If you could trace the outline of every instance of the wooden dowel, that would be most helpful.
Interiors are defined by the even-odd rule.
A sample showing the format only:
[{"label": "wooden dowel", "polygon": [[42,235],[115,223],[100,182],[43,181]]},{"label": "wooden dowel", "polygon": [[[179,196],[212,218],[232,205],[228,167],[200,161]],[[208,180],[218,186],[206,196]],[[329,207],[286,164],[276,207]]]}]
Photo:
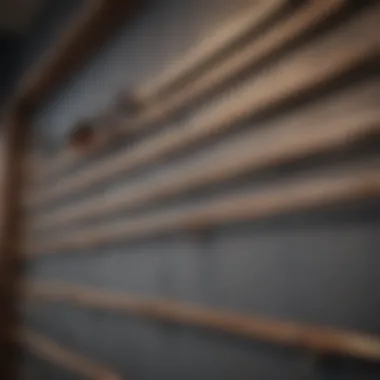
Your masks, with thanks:
[{"label": "wooden dowel", "polygon": [[133,183],[129,182],[110,195],[99,194],[63,207],[59,207],[39,216],[33,216],[32,231],[51,229],[75,221],[106,215],[115,211],[135,209],[149,202],[161,200],[179,193],[233,178],[253,170],[261,169],[269,165],[279,164],[335,148],[353,144],[367,136],[380,134],[380,112],[377,108],[377,100],[380,96],[380,87],[378,82],[367,81],[330,96],[301,110],[297,110],[268,124],[255,125],[255,129],[227,141],[223,146],[208,150],[207,156],[202,156],[188,164],[183,164],[181,170],[168,170]]},{"label": "wooden dowel", "polygon": [[254,134],[245,136],[224,148],[209,152],[206,157],[203,157],[181,171],[173,170],[142,180],[138,184],[129,183],[121,187],[110,196],[96,195],[83,201],[59,208],[39,218],[33,220],[32,231],[36,230],[44,234],[49,230],[56,229],[78,220],[84,220],[107,215],[121,210],[126,211],[137,208],[150,202],[155,202],[185,191],[189,192],[200,187],[236,177],[252,170],[260,169],[268,165],[283,163],[330,149],[348,145],[361,140],[366,136],[380,135],[380,111],[376,110],[371,113],[348,115],[343,119],[320,125],[315,125],[311,122],[307,127],[297,124],[278,132],[276,136],[272,131],[266,134]]},{"label": "wooden dowel", "polygon": [[[286,4],[286,0],[270,0],[256,3],[228,22],[220,28],[214,33],[192,49],[178,62],[177,61],[155,79],[142,84],[136,91],[136,96],[142,103],[146,104],[152,101],[168,89],[181,83],[200,70],[205,68],[211,62],[230,49],[246,36],[251,34],[284,8]],[[63,167],[77,161],[79,157],[74,151],[65,151],[59,158],[58,162],[55,159],[53,164],[47,160],[41,160],[40,164],[47,163],[47,166],[40,171],[47,177],[51,171],[57,172],[61,169],[56,167],[58,163]]]},{"label": "wooden dowel", "polygon": [[[330,14],[334,14],[341,8],[343,1],[339,0],[324,0],[317,2],[313,2],[307,6],[303,7],[292,16],[276,26],[274,30],[267,33],[260,37],[250,46],[241,52],[230,57],[219,66],[215,68],[210,72],[200,77],[178,94],[176,93],[170,97],[164,97],[162,102],[157,102],[152,107],[148,107],[146,111],[136,120],[131,120],[125,123],[125,129],[129,132],[132,130],[139,131],[152,125],[178,111],[181,107],[189,105],[189,102],[194,100],[205,93],[226,82],[229,82],[243,70],[258,63],[272,54],[275,50],[283,47],[283,45],[289,43],[309,29],[317,25]],[[51,167],[54,172],[60,171],[69,166],[75,161],[70,153],[65,152],[51,163]],[[41,199],[45,199],[45,192],[40,190],[29,203],[39,203]],[[124,129],[123,124],[119,128]],[[105,140],[109,139],[106,135]],[[53,174],[50,170],[49,175]]]},{"label": "wooden dowel", "polygon": [[229,311],[210,309],[193,305],[165,300],[150,299],[125,293],[118,293],[89,288],[84,286],[63,284],[51,282],[35,282],[31,284],[29,296],[31,300],[41,300],[47,302],[67,302],[82,307],[105,310],[124,314],[128,314],[157,319],[173,323],[199,327],[233,335],[247,339],[260,340],[282,345],[304,349],[320,354],[335,354],[375,361],[380,361],[380,337],[336,329],[298,323],[278,321],[269,318],[250,316]]},{"label": "wooden dowel", "polygon": [[164,121],[174,113],[188,107],[193,101],[218,90],[226,83],[230,82],[237,76],[261,62],[269,56],[274,54],[276,50],[285,46],[304,34],[318,25],[331,14],[335,14],[340,9],[345,0],[324,0],[317,3],[307,3],[290,16],[253,42],[250,46],[231,56],[211,71],[200,77],[189,86],[184,87],[182,91],[178,91],[163,100],[163,102],[156,102],[144,113],[140,119],[135,122],[123,124],[125,131],[140,131],[152,127],[159,121]]},{"label": "wooden dowel", "polygon": [[[271,0],[258,3],[244,11],[194,48],[189,51],[180,61],[172,65],[166,70],[156,79],[143,84],[136,91],[136,96],[142,104],[147,104],[172,87],[187,80],[196,72],[207,67],[210,62],[212,62],[230,49],[246,36],[257,30],[266,22],[285,7],[286,0]],[[82,156],[76,151],[70,150],[66,150],[57,157],[53,158],[53,162],[50,160],[42,160],[38,162],[39,170],[39,177],[47,178],[54,173],[58,173],[63,169],[70,166],[78,161]]]},{"label": "wooden dowel", "polygon": [[260,1],[245,9],[232,19],[219,28],[212,34],[204,39],[198,44],[187,52],[180,60],[171,64],[161,73],[157,77],[142,84],[136,91],[136,97],[145,104],[155,101],[187,84],[204,70],[209,69],[211,64],[215,64],[215,61],[225,55],[243,39],[259,30],[269,20],[286,7],[286,0],[270,0],[268,1]]},{"label": "wooden dowel", "polygon": [[66,27],[64,31],[55,42],[51,49],[44,54],[39,62],[28,71],[26,75],[20,82],[16,91],[15,98],[24,103],[36,107],[44,100],[46,96],[54,91],[80,69],[83,65],[99,48],[112,33],[125,21],[126,17],[131,15],[132,11],[135,7],[133,1],[105,0],[95,0],[86,2],[83,8],[74,19],[71,24]]},{"label": "wooden dowel", "polygon": [[37,332],[24,328],[19,330],[16,335],[16,340],[23,345],[34,354],[45,360],[62,367],[69,371],[91,380],[119,380],[122,378],[109,369],[99,364],[95,361],[74,352]]},{"label": "wooden dowel", "polygon": [[27,154],[27,148],[31,130],[28,116],[19,108],[9,109],[2,130],[2,147],[0,160],[2,179],[0,207],[0,323],[0,379],[15,379],[20,360],[19,351],[12,339],[10,332],[18,327],[20,320],[19,307],[20,295],[23,284],[23,254],[22,250],[25,244],[24,239],[25,216],[22,202],[24,194],[26,178],[26,173],[23,169]]},{"label": "wooden dowel", "polygon": [[[41,58],[26,74],[21,80],[10,103],[14,101],[21,102],[35,108],[39,106],[46,100],[47,96],[59,88],[64,82],[69,80],[98,50],[101,46],[124,22],[134,11],[138,2],[131,0],[122,1],[118,0],[93,0],[84,2],[84,6],[64,30],[51,47]],[[36,158],[38,163],[34,166],[39,177],[43,173],[49,173],[57,170],[48,160],[37,157],[31,157],[31,159]],[[66,164],[76,162],[80,156],[66,151],[62,159]]]},{"label": "wooden dowel", "polygon": [[49,234],[38,240],[32,238],[26,250],[30,256],[45,254],[50,254],[72,250],[79,250],[95,248],[107,244],[111,244],[132,239],[140,239],[147,236],[165,233],[171,233],[182,230],[203,229],[226,223],[248,220],[252,220],[288,212],[296,212],[321,206],[371,197],[379,198],[380,192],[380,167],[378,162],[370,163],[370,168],[365,165],[344,170],[335,170],[327,174],[321,175],[311,179],[293,180],[281,185],[273,186],[242,194],[236,194],[225,196],[198,204],[189,210],[179,210],[150,213],[134,218],[129,218],[116,222],[109,222],[105,225],[76,229],[54,234]]},{"label": "wooden dowel", "polygon": [[[380,12],[380,5],[377,12],[369,12],[354,20],[332,35],[325,36],[315,43],[307,45],[303,50],[288,56],[286,60],[279,65],[269,68],[254,80],[244,87],[236,98],[226,98],[215,106],[212,110],[208,109],[200,113],[176,129],[167,130],[131,148],[127,153],[123,152],[102,161],[76,173],[44,189],[40,189],[34,193],[28,204],[37,206],[103,181],[121,173],[125,173],[139,166],[153,162],[161,157],[167,156],[215,135],[232,128],[239,122],[255,116],[292,98],[296,98],[340,76],[351,73],[353,69],[377,54],[379,45],[379,37],[368,38]],[[314,64],[316,55],[318,55],[318,65]]]}]

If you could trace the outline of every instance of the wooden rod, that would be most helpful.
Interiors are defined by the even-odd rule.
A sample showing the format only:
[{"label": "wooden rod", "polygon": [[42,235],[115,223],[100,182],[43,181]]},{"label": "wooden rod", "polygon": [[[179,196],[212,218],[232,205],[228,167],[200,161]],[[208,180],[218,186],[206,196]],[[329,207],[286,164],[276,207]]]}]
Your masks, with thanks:
[{"label": "wooden rod", "polygon": [[87,6],[77,20],[48,53],[41,62],[32,68],[20,82],[15,91],[8,102],[5,114],[10,115],[8,121],[7,148],[3,160],[6,165],[3,186],[1,217],[0,270],[0,294],[1,312],[0,335],[0,377],[4,379],[15,379],[17,369],[18,351],[9,335],[18,320],[17,306],[16,306],[20,284],[20,273],[22,265],[20,259],[23,242],[22,194],[24,187],[26,148],[29,131],[29,116],[51,92],[55,90],[77,70],[94,50],[109,30],[115,27],[119,18],[124,15],[126,8],[130,8],[130,2],[97,0],[86,2]]},{"label": "wooden rod", "polygon": [[259,32],[263,25],[264,25],[277,14],[284,9],[287,4],[286,0],[270,0],[255,3],[242,11],[211,34],[190,50],[179,60],[170,65],[155,78],[140,85],[136,92],[137,99],[146,104],[157,101],[161,98],[185,85],[186,85],[204,70],[208,69],[224,56],[241,41],[249,36]]},{"label": "wooden rod", "polygon": [[[58,89],[76,73],[80,70],[89,59],[94,56],[99,49],[134,12],[137,2],[132,0],[121,1],[117,0],[86,0],[83,7],[65,29],[52,46],[26,74],[21,80],[11,101],[21,102],[35,108],[40,106],[50,94]],[[29,159],[36,160],[35,170],[37,176],[50,172],[54,165],[50,167],[50,160],[34,155]],[[69,162],[76,162],[79,157],[71,151],[65,153],[64,161]]]},{"label": "wooden rod", "polygon": [[184,87],[181,91],[177,91],[162,101],[154,103],[142,116],[137,122],[127,123],[122,124],[126,131],[140,131],[154,126],[158,121],[162,122],[171,116],[192,104],[193,101],[213,92],[219,91],[224,83],[229,83],[239,75],[249,69],[253,68],[269,56],[274,54],[277,49],[282,49],[296,39],[317,26],[329,16],[338,12],[344,3],[344,0],[324,0],[317,3],[316,2],[306,3],[302,8],[298,9],[290,16],[262,35],[246,48],[231,56],[211,71],[198,78],[189,86]]},{"label": "wooden rod", "polygon": [[[106,197],[102,194],[90,198],[56,210],[37,219],[34,223],[33,229],[39,230],[43,234],[48,230],[61,227],[78,220],[84,220],[107,215],[121,210],[126,211],[137,208],[150,202],[158,201],[185,191],[187,192],[206,185],[233,178],[244,173],[270,165],[282,163],[329,149],[351,144],[357,140],[361,141],[364,136],[380,135],[380,112],[376,111],[371,114],[349,116],[345,119],[328,124],[320,128],[314,125],[314,131],[293,128],[301,133],[292,135],[290,139],[282,145],[272,145],[275,141],[270,142],[266,137],[244,141],[239,141],[246,150],[221,149],[216,152],[210,152],[206,158],[200,159],[188,169],[177,173],[168,172],[149,179],[145,182],[132,185],[130,183],[120,188],[110,197]],[[246,146],[247,141],[253,142],[251,147]],[[259,142],[269,142],[260,146]],[[240,143],[233,146],[239,147]],[[281,134],[282,139],[285,134]]]},{"label": "wooden rod", "polygon": [[[141,85],[136,91],[136,98],[143,104],[147,104],[162,97],[163,93],[187,81],[194,76],[194,73],[204,70],[212,63],[226,53],[242,39],[258,30],[267,22],[284,8],[286,4],[286,0],[269,0],[271,1],[260,2],[255,4],[240,14],[194,48],[189,51],[180,61],[172,65],[155,79]],[[48,177],[54,173],[57,173],[77,162],[80,157],[77,153],[70,150],[66,150],[51,161],[46,159],[38,161],[39,171],[39,177]]]},{"label": "wooden rod", "polygon": [[67,302],[81,307],[105,310],[125,314],[129,314],[161,320],[179,324],[199,327],[233,335],[247,339],[267,341],[271,343],[304,349],[320,354],[335,354],[375,361],[380,361],[380,337],[354,332],[306,324],[278,321],[272,319],[245,315],[230,311],[210,309],[188,304],[165,300],[150,299],[125,293],[118,293],[107,291],[103,291],[82,286],[47,282],[35,282],[30,285],[28,296],[33,300],[41,300],[47,302]]},{"label": "wooden rod", "polygon": [[78,15],[59,37],[55,44],[26,75],[20,82],[17,90],[15,96],[20,102],[37,107],[50,94],[58,88],[85,64],[88,60],[110,36],[125,20],[127,16],[130,16],[134,8],[134,2],[130,0],[126,1],[112,0],[95,0],[93,1],[86,1],[84,7]]},{"label": "wooden rod", "polygon": [[[52,185],[34,192],[28,204],[38,206],[52,201],[103,181],[117,175],[167,156],[235,127],[237,123],[261,114],[262,112],[299,97],[341,76],[348,75],[356,68],[376,55],[379,45],[379,37],[368,38],[368,32],[371,33],[380,13],[380,5],[379,12],[368,12],[349,23],[338,33],[326,36],[316,42],[289,56],[279,65],[272,66],[244,86],[238,96],[225,98],[211,110],[207,109],[184,123],[181,127],[164,131],[136,145],[125,152],[120,153],[84,169]],[[318,65],[314,64],[316,55],[318,55]],[[352,41],[347,46],[347,40]]]},{"label": "wooden rod", "polygon": [[288,212],[296,212],[321,206],[366,198],[379,197],[380,189],[379,162],[374,162],[367,165],[358,165],[358,167],[336,170],[309,179],[294,180],[275,186],[267,186],[261,189],[246,193],[219,197],[210,201],[203,201],[190,209],[148,213],[138,217],[125,219],[93,227],[85,227],[48,235],[37,240],[31,237],[26,251],[31,256],[77,250],[89,249],[101,246],[163,233],[171,233],[182,230],[198,230],[215,226],[226,223],[248,220],[253,220]]},{"label": "wooden rod", "polygon": [[24,256],[22,250],[24,244],[24,211],[22,206],[25,186],[25,175],[24,166],[30,129],[28,118],[20,108],[10,109],[5,122],[2,138],[4,143],[0,161],[2,168],[2,177],[0,217],[0,322],[0,379],[16,379],[20,357],[18,348],[14,343],[10,333],[20,322],[19,303],[23,282],[23,271],[22,260]]},{"label": "wooden rod", "polygon": [[22,328],[16,335],[16,340],[30,350],[31,352],[45,360],[62,367],[69,371],[91,380],[119,380],[122,378],[109,369],[99,364],[95,361],[76,353],[48,338],[36,332],[26,328]]},{"label": "wooden rod", "polygon": [[[220,86],[230,81],[244,70],[261,62],[276,51],[292,41],[317,25],[329,15],[336,13],[341,9],[344,0],[324,0],[317,2],[313,2],[303,7],[290,17],[276,26],[273,30],[263,34],[248,47],[226,59],[222,64],[216,67],[211,71],[200,77],[180,91],[175,92],[172,96],[164,97],[162,101],[157,101],[136,119],[127,121],[120,126],[121,132],[124,128],[126,132],[137,131],[151,127],[156,123],[170,117],[174,112],[178,112],[182,107],[186,107],[193,101]],[[65,152],[50,164],[51,169],[46,175],[59,172],[72,165],[75,161],[69,153]],[[36,193],[30,203],[40,203],[41,199],[45,199],[46,192],[40,189],[37,195]],[[105,136],[104,145],[110,136]]]},{"label": "wooden rod", "polygon": [[279,119],[269,124],[265,124],[265,128],[261,130],[259,124],[252,130],[226,142],[223,146],[208,150],[207,156],[202,156],[188,164],[183,164],[181,170],[171,169],[145,179],[140,179],[134,183],[129,182],[108,196],[97,194],[83,201],[75,202],[67,206],[57,208],[39,217],[33,217],[32,231],[42,232],[67,225],[73,221],[84,220],[106,215],[119,210],[127,211],[154,201],[158,201],[185,191],[189,192],[200,187],[231,179],[240,175],[272,165],[284,163],[328,150],[354,144],[367,136],[380,135],[380,112],[374,101],[380,94],[380,87],[367,82],[352,88],[318,103]]}]

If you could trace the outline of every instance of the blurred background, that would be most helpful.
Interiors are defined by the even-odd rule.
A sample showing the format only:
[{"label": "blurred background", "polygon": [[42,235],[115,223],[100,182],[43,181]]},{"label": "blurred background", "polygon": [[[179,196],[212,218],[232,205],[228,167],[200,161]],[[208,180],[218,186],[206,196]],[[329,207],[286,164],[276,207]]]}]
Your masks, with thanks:
[{"label": "blurred background", "polygon": [[[19,201],[23,209],[22,248],[22,299],[17,299],[21,352],[18,364],[21,379],[153,379],[374,380],[380,378],[380,316],[379,154],[380,88],[379,79],[380,9],[378,1],[314,0],[192,0],[111,1],[47,0],[0,0],[0,78],[2,114],[6,116],[13,99],[34,107],[27,120],[31,130],[22,166],[26,184]],[[53,85],[57,72],[66,71],[63,81]]]}]

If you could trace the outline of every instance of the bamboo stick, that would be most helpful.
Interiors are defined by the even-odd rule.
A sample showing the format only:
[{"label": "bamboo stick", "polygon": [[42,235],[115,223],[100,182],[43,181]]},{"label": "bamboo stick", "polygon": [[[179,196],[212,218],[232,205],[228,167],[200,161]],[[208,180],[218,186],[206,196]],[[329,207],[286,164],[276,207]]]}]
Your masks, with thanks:
[{"label": "bamboo stick", "polygon": [[16,340],[28,348],[31,352],[45,360],[60,366],[87,379],[94,380],[119,380],[122,378],[109,369],[88,358],[73,352],[67,348],[40,334],[29,329],[23,328],[17,333]]},{"label": "bamboo stick", "polygon": [[[234,127],[237,123],[259,114],[269,108],[298,97],[322,84],[326,84],[338,76],[347,75],[356,67],[377,54],[379,46],[379,37],[368,38],[368,32],[372,31],[380,13],[380,5],[377,12],[369,12],[354,20],[353,24],[347,25],[337,33],[328,36],[314,44],[310,44],[300,52],[296,52],[279,65],[271,68],[251,82],[240,92],[239,97],[232,98],[226,98],[212,110],[208,109],[183,124],[180,128],[167,130],[129,149],[127,153],[122,152],[78,172],[35,194],[29,203],[36,206],[50,202],[60,197],[85,188],[140,166],[151,163],[158,159],[175,153],[186,147],[190,146]],[[315,58],[318,53],[318,65],[315,64]],[[351,39],[355,39],[355,43],[347,44]],[[324,54],[327,50],[330,54]]]},{"label": "bamboo stick", "polygon": [[286,162],[331,149],[353,144],[366,136],[380,133],[380,113],[373,101],[380,92],[380,87],[376,81],[374,86],[367,82],[335,96],[331,103],[331,99],[292,114],[266,125],[265,129],[257,131],[260,126],[256,125],[254,130],[226,142],[224,146],[209,150],[206,156],[202,156],[189,164],[182,165],[181,171],[173,169],[149,178],[127,183],[109,196],[95,195],[84,201],[79,201],[33,218],[33,231],[46,231],[66,225],[74,221],[83,220],[106,215],[116,211],[135,209],[149,202],[158,201],[185,191],[190,191],[200,187],[231,179],[250,171],[261,169],[267,166]]},{"label": "bamboo stick", "polygon": [[28,295],[31,300],[41,300],[47,302],[66,302],[81,307],[105,310],[125,314],[129,314],[161,320],[183,325],[195,326],[233,335],[247,339],[267,341],[276,344],[304,349],[321,354],[335,354],[375,361],[380,361],[380,337],[367,335],[361,333],[291,322],[285,322],[263,317],[250,316],[230,311],[210,309],[194,305],[165,300],[150,299],[126,293],[118,293],[89,288],[84,286],[47,282],[35,282],[30,285]]},{"label": "bamboo stick", "polygon": [[[176,93],[170,98],[165,97],[162,102],[157,102],[147,109],[142,115],[135,120],[131,120],[125,123],[125,129],[128,133],[132,130],[138,131],[150,127],[155,123],[168,117],[174,112],[185,106],[188,106],[190,102],[221,85],[232,80],[235,77],[240,74],[242,70],[259,63],[272,54],[276,50],[281,48],[303,34],[317,25],[330,14],[334,14],[342,7],[343,0],[324,0],[317,2],[313,2],[297,11],[293,16],[285,20],[272,31],[266,33],[247,48],[224,61],[220,66],[200,77],[193,83],[185,88],[180,93]],[[65,167],[70,166],[73,161],[69,158],[69,153],[63,153],[62,160],[58,157],[51,165],[54,170],[61,171]],[[39,204],[45,199],[50,197],[49,193],[40,189],[37,194],[36,192],[28,204]],[[105,140],[109,139],[106,135]]]},{"label": "bamboo stick", "polygon": [[182,230],[210,228],[221,224],[247,220],[254,220],[282,213],[301,211],[331,204],[372,197],[378,198],[380,194],[379,162],[373,162],[369,168],[363,165],[357,167],[331,171],[329,174],[319,175],[314,178],[289,181],[285,184],[264,188],[247,193],[229,195],[198,204],[190,209],[165,211],[148,214],[115,222],[109,222],[105,225],[75,229],[48,235],[42,239],[36,240],[31,237],[27,246],[27,252],[31,256],[56,253],[69,250],[82,250],[133,239],[140,239],[147,236],[165,233],[171,233]]}]

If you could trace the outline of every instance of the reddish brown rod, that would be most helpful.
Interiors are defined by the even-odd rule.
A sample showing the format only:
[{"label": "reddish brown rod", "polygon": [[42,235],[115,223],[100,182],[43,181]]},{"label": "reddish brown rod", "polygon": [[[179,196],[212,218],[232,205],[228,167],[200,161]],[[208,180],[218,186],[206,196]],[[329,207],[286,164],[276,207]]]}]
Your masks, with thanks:
[{"label": "reddish brown rod", "polygon": [[[35,108],[41,106],[46,99],[50,95],[82,68],[85,64],[134,12],[139,2],[132,0],[93,0],[85,1],[83,6],[64,29],[57,39],[20,81],[10,102],[20,102]],[[33,155],[31,159],[36,160],[38,171],[50,170],[46,160],[41,157]],[[73,161],[78,159],[78,155],[72,156],[65,158]]]},{"label": "reddish brown rod", "polygon": [[[129,134],[133,130],[139,131],[152,126],[166,118],[183,107],[187,107],[191,101],[200,97],[236,76],[244,70],[260,62],[270,55],[277,49],[281,48],[317,25],[329,15],[339,11],[344,1],[340,0],[324,0],[317,2],[311,2],[297,10],[292,16],[287,18],[270,31],[258,37],[250,46],[225,60],[218,66],[183,88],[181,92],[176,92],[171,96],[163,98],[162,102],[156,102],[138,117],[121,125],[125,132]],[[307,63],[307,59],[311,49],[308,48],[304,55],[298,56],[294,64],[286,65],[288,80],[277,78],[282,74],[281,70],[271,81],[270,73],[278,71],[276,66],[269,73],[259,77],[255,86],[257,95],[253,98],[251,104],[241,105],[241,109],[232,112],[233,106],[223,105],[223,109],[231,111],[227,114],[218,115],[214,112],[214,120],[207,120],[207,124],[213,123],[213,127],[204,125],[207,118],[192,121],[199,123],[199,129],[204,129],[203,135],[198,137],[196,141],[202,140],[211,133],[223,132],[231,123],[239,121],[239,117],[248,117],[248,107],[251,116],[276,102],[281,98],[293,85],[293,92],[300,85],[300,81],[305,80],[304,88],[311,83],[307,82],[314,76],[315,84],[325,80],[327,67],[323,65],[318,73],[310,67],[301,67]],[[77,187],[71,183],[78,183],[78,177],[85,178],[81,181],[80,186],[88,186],[97,181],[113,176],[124,170],[123,157],[117,156],[110,159],[108,170],[103,170],[103,165],[91,167],[87,173],[80,173],[61,182],[59,187],[53,185],[44,189],[38,189],[28,204],[36,205],[59,197]],[[321,52],[321,57],[328,58],[325,62],[330,64],[330,74],[339,68],[344,71],[344,66],[352,63],[353,48],[346,53],[342,53],[342,57],[335,53],[330,60],[329,56]],[[295,80],[295,72],[304,74],[311,70],[309,78],[305,78],[301,75],[299,80]],[[61,170],[60,157],[51,164]],[[190,141],[181,140],[183,146],[195,142],[194,138]],[[340,39],[333,51],[339,51]],[[358,50],[357,54],[364,54],[363,46]],[[283,88],[276,97],[277,87]],[[219,125],[225,118],[229,123]],[[172,150],[180,149],[175,143]],[[270,95],[267,90],[273,87]],[[257,97],[262,91],[264,96]],[[341,40],[343,33],[338,34]],[[364,20],[366,26],[369,20]],[[94,177],[93,171],[98,172]],[[285,99],[290,95],[288,91]],[[369,45],[367,38],[365,43]],[[239,99],[245,99],[242,95]],[[66,161],[63,156],[62,162]],[[91,176],[91,180],[86,179]]]},{"label": "reddish brown rod", "polygon": [[263,317],[251,316],[230,311],[216,310],[189,304],[165,300],[150,299],[126,293],[118,293],[89,288],[81,286],[47,282],[35,282],[29,287],[31,300],[41,300],[45,302],[67,302],[81,307],[105,310],[125,314],[129,314],[167,321],[173,323],[200,327],[249,339],[266,341],[277,344],[304,349],[321,354],[336,354],[376,361],[380,361],[380,337],[349,331],[291,322],[285,322]]},{"label": "reddish brown rod", "polygon": [[229,180],[240,175],[272,165],[279,164],[329,150],[349,146],[361,141],[365,137],[371,137],[380,133],[380,112],[373,100],[380,96],[380,86],[366,82],[350,89],[311,106],[282,117],[271,123],[266,123],[263,129],[256,125],[255,129],[228,141],[221,147],[214,149],[209,149],[207,155],[183,164],[181,170],[175,169],[161,171],[155,175],[133,182],[128,182],[109,195],[103,193],[65,206],[33,218],[32,230],[44,233],[48,230],[65,226],[74,221],[89,219],[110,214],[115,211],[135,209],[183,192],[188,192],[203,186],[217,183],[224,180]]},{"label": "reddish brown rod", "polygon": [[23,328],[18,331],[15,339],[19,342],[35,355],[43,359],[61,367],[86,379],[93,380],[121,380],[120,376],[116,374],[111,370],[97,363],[97,361],[89,359],[81,354],[76,353],[47,337],[30,329]]},{"label": "reddish brown rod", "polygon": [[244,193],[220,196],[215,199],[198,203],[190,209],[162,211],[153,213],[146,213],[141,216],[127,218],[114,222],[110,222],[92,227],[75,228],[53,234],[47,234],[38,239],[31,237],[27,246],[28,255],[52,254],[72,250],[90,249],[132,239],[139,239],[157,234],[174,233],[182,230],[203,229],[217,226],[222,224],[248,220],[254,220],[278,214],[312,209],[317,207],[369,198],[378,198],[380,194],[380,163],[376,161],[335,170],[325,173],[314,175],[308,173],[308,178],[287,180],[272,186],[267,186]]},{"label": "reddish brown rod", "polygon": [[[171,90],[176,87],[189,81],[189,78],[194,77],[194,73],[206,70],[209,64],[228,52],[232,46],[236,45],[239,41],[257,30],[277,13],[280,13],[286,4],[286,0],[272,0],[257,2],[229,22],[192,49],[179,61],[169,67],[157,77],[142,84],[135,92],[133,96],[140,104],[147,105],[164,97]],[[52,160],[47,161],[42,158],[36,160],[36,164],[39,168],[38,175],[41,179],[59,171],[75,163],[81,156],[76,151],[70,150],[66,150]]]}]

